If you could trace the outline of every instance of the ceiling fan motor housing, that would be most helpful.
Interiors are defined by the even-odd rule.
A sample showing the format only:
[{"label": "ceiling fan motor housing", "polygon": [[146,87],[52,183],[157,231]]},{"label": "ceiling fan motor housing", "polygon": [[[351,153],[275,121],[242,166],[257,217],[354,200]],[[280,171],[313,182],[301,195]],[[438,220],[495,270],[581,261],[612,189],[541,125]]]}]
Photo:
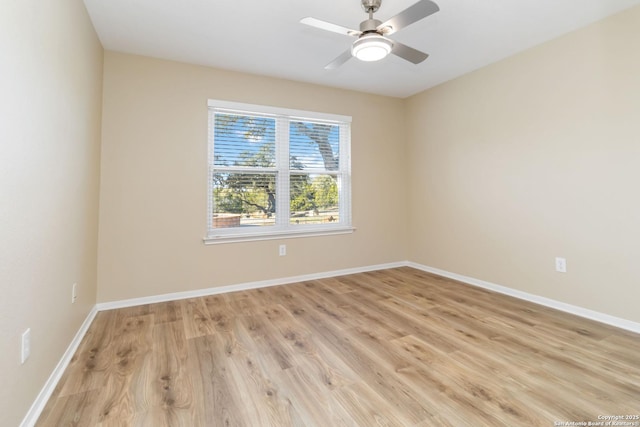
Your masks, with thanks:
[{"label": "ceiling fan motor housing", "polygon": [[376,29],[382,24],[382,22],[376,19],[369,19],[360,23],[360,31],[364,34],[374,32],[380,32]]},{"label": "ceiling fan motor housing", "polygon": [[372,12],[376,12],[379,8],[381,4],[382,0],[362,0],[362,6],[364,10],[368,13]]}]

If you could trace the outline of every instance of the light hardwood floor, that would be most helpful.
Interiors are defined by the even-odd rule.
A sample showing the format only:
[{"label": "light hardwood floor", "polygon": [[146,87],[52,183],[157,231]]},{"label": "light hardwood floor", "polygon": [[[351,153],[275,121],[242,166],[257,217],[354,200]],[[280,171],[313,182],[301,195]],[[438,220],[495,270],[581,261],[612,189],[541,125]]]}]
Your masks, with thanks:
[{"label": "light hardwood floor", "polygon": [[640,415],[640,336],[635,334],[409,268],[398,268],[241,292],[108,311],[99,313],[43,412],[37,426],[319,426],[554,426],[555,421],[593,422],[606,415]]}]

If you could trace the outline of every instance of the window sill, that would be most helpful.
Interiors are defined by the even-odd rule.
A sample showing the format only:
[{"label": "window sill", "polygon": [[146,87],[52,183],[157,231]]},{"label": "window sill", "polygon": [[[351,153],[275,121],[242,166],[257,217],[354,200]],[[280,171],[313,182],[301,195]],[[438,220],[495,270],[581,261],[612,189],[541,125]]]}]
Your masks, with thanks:
[{"label": "window sill", "polygon": [[254,241],[273,240],[282,239],[301,238],[319,236],[327,236],[353,233],[356,229],[350,226],[316,229],[276,231],[264,233],[259,233],[247,234],[247,233],[211,235],[203,238],[204,245],[208,245]]}]

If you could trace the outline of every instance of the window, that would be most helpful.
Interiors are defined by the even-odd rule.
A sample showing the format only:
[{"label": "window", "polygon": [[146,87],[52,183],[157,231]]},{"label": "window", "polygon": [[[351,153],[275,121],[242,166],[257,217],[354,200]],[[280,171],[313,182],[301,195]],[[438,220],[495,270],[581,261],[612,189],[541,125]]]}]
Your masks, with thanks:
[{"label": "window", "polygon": [[207,243],[229,242],[352,232],[351,222],[350,173],[350,117],[218,101],[209,101],[209,166]]}]

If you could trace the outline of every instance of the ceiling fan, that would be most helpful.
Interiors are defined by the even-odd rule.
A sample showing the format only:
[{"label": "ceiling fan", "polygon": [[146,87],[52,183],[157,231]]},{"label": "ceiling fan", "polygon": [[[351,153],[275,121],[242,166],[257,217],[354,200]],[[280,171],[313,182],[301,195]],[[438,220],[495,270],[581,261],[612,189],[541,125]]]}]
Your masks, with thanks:
[{"label": "ceiling fan", "polygon": [[299,22],[313,27],[358,38],[349,49],[325,66],[325,69],[334,69],[344,64],[353,56],[363,61],[376,61],[384,58],[390,53],[415,64],[419,64],[427,58],[427,54],[390,39],[386,37],[415,22],[433,14],[439,10],[438,5],[430,0],[421,0],[385,22],[373,18],[373,14],[380,8],[382,0],[361,0],[362,6],[369,16],[367,20],[360,23],[360,30],[354,30],[311,17],[304,18]]}]

